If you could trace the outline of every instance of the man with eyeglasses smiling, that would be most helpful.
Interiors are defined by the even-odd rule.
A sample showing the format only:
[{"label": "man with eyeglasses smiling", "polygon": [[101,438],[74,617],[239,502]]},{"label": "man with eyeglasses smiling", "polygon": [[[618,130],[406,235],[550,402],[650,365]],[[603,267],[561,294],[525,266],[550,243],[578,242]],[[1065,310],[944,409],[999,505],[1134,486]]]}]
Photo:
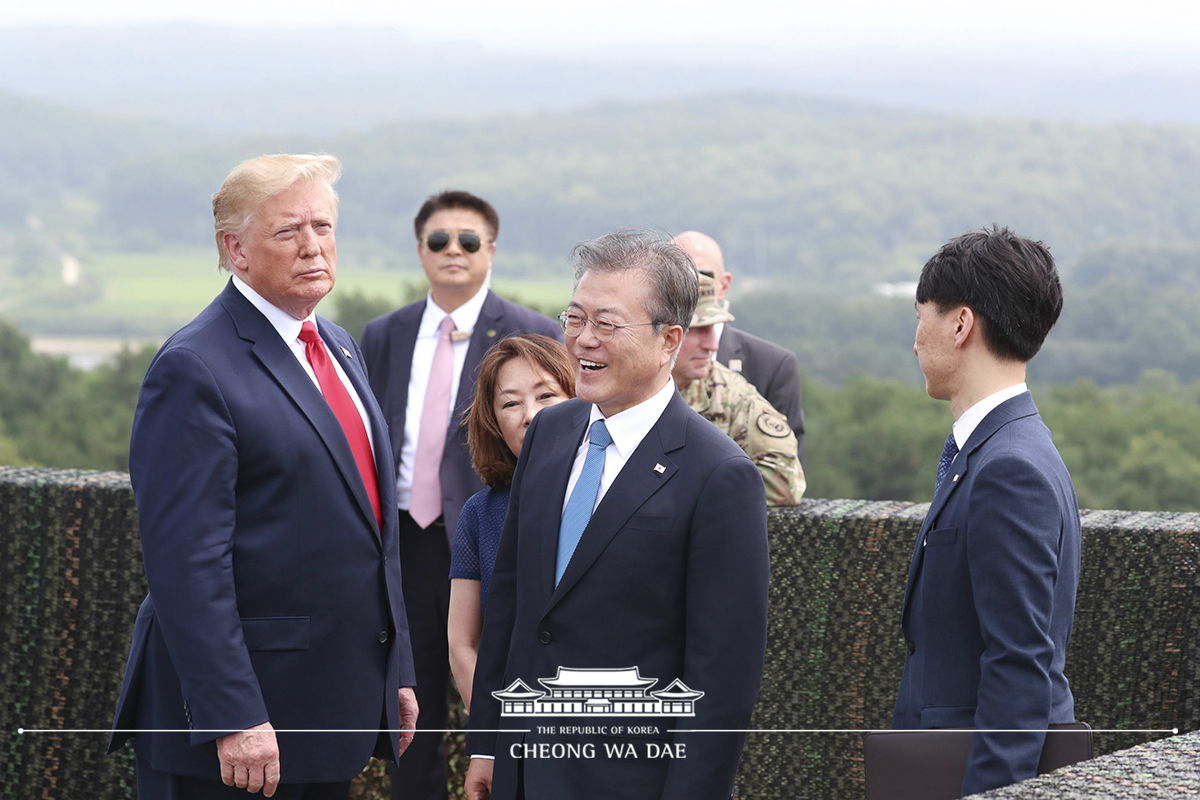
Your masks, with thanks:
[{"label": "man with eyeglasses smiling", "polygon": [[[403,586],[417,677],[418,730],[440,731],[446,727],[448,662],[447,622],[449,601],[450,541],[464,502],[483,487],[471,464],[462,418],[475,393],[475,376],[485,353],[496,341],[515,334],[538,333],[562,340],[560,327],[544,315],[500,298],[486,287],[496,247],[499,219],[490,203],[466,191],[446,191],[427,199],[414,219],[418,257],[430,285],[428,297],[370,322],[363,332],[362,347],[371,385],[389,425],[393,451],[397,459],[397,499],[400,512],[400,544]],[[447,797],[446,766],[442,733],[418,733],[392,776],[392,798],[439,800]]]},{"label": "man with eyeglasses smiling", "polygon": [[[561,317],[575,370],[578,398],[541,410],[527,430],[514,475],[509,508],[493,574],[475,678],[467,750],[472,756],[464,790],[469,800],[665,798],[723,800],[730,797],[764,664],[769,569],[764,484],[755,465],[731,439],[687,406],[671,381],[671,367],[692,319],[698,296],[697,276],[690,257],[667,238],[647,231],[619,231],[579,245],[574,250],[576,285],[571,304]],[[568,668],[602,677],[632,670],[664,691],[679,681],[697,696],[693,716],[594,717],[585,721],[576,716],[505,719],[494,693],[520,682],[536,688]]]}]

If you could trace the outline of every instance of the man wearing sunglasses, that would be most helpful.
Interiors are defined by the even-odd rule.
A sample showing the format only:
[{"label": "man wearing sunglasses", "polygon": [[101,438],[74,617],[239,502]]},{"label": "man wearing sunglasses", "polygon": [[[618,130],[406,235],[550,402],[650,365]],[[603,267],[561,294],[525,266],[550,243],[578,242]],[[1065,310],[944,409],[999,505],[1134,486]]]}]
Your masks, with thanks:
[{"label": "man wearing sunglasses", "polygon": [[[431,287],[428,297],[370,322],[363,332],[362,347],[373,391],[388,423],[396,464],[403,588],[416,667],[419,730],[440,731],[447,725],[448,629],[450,543],[462,505],[483,486],[472,467],[462,418],[475,393],[475,379],[480,362],[491,345],[508,336],[535,332],[563,341],[561,327],[544,315],[497,297],[486,285],[496,247],[499,217],[487,201],[464,191],[447,191],[427,199],[414,219],[418,257]],[[445,758],[442,733],[418,733],[392,776],[393,799],[422,800],[447,798]]]}]

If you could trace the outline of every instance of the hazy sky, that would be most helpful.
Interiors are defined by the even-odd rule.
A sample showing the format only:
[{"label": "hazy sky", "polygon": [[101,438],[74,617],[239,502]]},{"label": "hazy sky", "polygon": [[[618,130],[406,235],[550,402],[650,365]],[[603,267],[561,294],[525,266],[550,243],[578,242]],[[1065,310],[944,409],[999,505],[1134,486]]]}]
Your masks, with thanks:
[{"label": "hazy sky", "polygon": [[756,47],[770,49],[852,44],[904,43],[914,45],[953,41],[989,46],[1012,43],[1109,48],[1163,48],[1200,51],[1200,4],[1192,0],[1004,0],[976,4],[965,0],[695,0],[606,0],[597,3],[572,0],[459,0],[452,2],[365,0],[201,0],[189,3],[154,0],[45,0],[19,3],[7,0],[0,27],[38,23],[118,23],[173,20],[240,25],[278,24],[310,27],[324,24],[394,26],[408,34],[441,41],[474,40],[498,49],[522,49],[586,55],[588,48],[634,47],[647,55],[656,45],[725,47],[752,54]]}]

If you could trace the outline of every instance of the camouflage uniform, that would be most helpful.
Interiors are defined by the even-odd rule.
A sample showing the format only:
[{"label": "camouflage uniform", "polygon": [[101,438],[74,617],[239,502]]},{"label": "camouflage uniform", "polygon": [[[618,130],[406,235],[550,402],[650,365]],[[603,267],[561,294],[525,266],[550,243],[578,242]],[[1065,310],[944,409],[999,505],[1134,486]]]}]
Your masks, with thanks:
[{"label": "camouflage uniform", "polygon": [[718,362],[714,361],[706,378],[692,382],[680,392],[688,405],[732,438],[753,460],[763,477],[768,506],[796,506],[806,487],[803,471],[797,457],[796,439],[785,416],[776,411],[743,377]]}]

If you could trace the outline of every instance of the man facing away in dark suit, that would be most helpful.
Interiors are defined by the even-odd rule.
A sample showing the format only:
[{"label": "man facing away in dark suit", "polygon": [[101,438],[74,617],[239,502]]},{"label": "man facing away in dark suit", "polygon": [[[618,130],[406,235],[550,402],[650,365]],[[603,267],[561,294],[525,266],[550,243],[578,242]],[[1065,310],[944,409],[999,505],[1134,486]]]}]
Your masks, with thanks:
[{"label": "man facing away in dark suit", "polygon": [[[621,231],[579,245],[574,250],[576,284],[572,301],[561,317],[576,375],[578,398],[541,411],[526,433],[493,576],[474,686],[466,793],[471,800],[589,798],[730,798],[764,663],[769,572],[764,484],[752,461],[729,437],[685,405],[671,379],[671,368],[697,304],[697,278],[690,257],[668,239],[650,232]],[[567,694],[543,705],[545,716],[512,717],[536,704],[522,701],[517,709],[503,709],[494,691],[528,697],[521,684]],[[693,714],[669,698],[691,697]]]},{"label": "man facing away in dark suit", "polygon": [[[448,191],[428,198],[414,219],[418,257],[430,285],[429,297],[367,323],[361,340],[371,385],[389,426],[396,463],[396,498],[400,512],[400,544],[405,596],[416,665],[417,695],[421,709],[418,730],[439,731],[446,727],[448,709],[446,698],[449,670],[447,628],[449,600],[450,543],[463,503],[484,486],[473,469],[461,420],[474,396],[478,366],[491,345],[507,336],[537,332],[562,341],[561,329],[548,317],[498,297],[487,286],[499,228],[498,215],[489,203],[465,191]],[[438,800],[447,797],[446,766],[442,733],[418,733],[402,762],[393,770],[392,793],[397,800]]]},{"label": "man facing away in dark suit", "polygon": [[902,619],[908,654],[893,717],[893,729],[976,728],[962,789],[965,796],[1035,776],[1048,725],[1075,721],[1073,698],[1064,670],[1080,569],[1080,517],[1072,482],[1025,385],[1026,364],[1037,352],[1062,309],[1062,290],[1053,259],[1044,245],[995,227],[958,236],[942,247],[923,267],[917,290],[917,327],[914,347],[930,397],[948,401],[956,422],[943,451],[934,498],[920,532],[908,576]]},{"label": "man facing away in dark suit", "polygon": [[397,759],[408,744],[417,715],[412,660],[402,595],[391,451],[382,414],[370,391],[361,353],[350,335],[313,313],[335,281],[338,161],[330,156],[271,155],[249,160],[233,170],[212,200],[221,268],[233,273],[228,286],[200,315],[168,340],[153,360],[142,387],[133,425],[129,459],[149,594],[139,611],[109,752],[134,737],[139,795],[144,800],[245,797],[246,791],[287,798],[342,798],[371,755]]},{"label": "man facing away in dark suit", "polygon": [[[715,327],[719,344],[716,360],[742,376],[779,412],[786,416],[797,441],[797,455],[803,465],[805,458],[805,424],[802,403],[802,390],[797,357],[794,353],[779,345],[752,335],[725,323],[718,323]],[[691,256],[698,270],[712,274],[716,285],[717,300],[724,303],[732,281],[732,274],[726,270],[721,248],[713,238],[700,232],[690,231],[675,236],[674,242]]]}]

